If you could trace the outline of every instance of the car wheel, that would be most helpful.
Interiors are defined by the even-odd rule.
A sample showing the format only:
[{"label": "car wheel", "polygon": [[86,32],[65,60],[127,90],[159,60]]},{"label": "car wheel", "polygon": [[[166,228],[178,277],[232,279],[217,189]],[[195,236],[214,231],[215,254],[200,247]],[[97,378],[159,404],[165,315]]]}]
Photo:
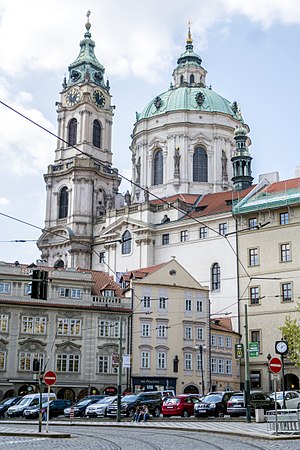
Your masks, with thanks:
[{"label": "car wheel", "polygon": [[185,418],[189,417],[189,415],[188,411],[184,410],[182,414],[182,417],[186,417]]}]

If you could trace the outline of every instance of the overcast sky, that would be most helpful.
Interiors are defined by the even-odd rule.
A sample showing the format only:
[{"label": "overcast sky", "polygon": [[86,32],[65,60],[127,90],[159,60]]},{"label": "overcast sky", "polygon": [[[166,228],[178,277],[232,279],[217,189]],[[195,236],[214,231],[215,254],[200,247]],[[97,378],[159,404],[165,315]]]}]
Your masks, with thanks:
[{"label": "overcast sky", "polygon": [[[116,106],[113,130],[114,165],[123,173],[130,177],[131,163],[129,148],[136,111],[140,111],[152,98],[168,89],[178,56],[184,51],[188,20],[191,20],[194,49],[201,56],[203,67],[208,71],[207,82],[217,92],[228,99],[240,103],[244,119],[250,127],[252,144],[250,150],[253,157],[253,173],[256,183],[259,173],[278,171],[282,180],[294,177],[296,166],[300,165],[298,136],[300,97],[299,81],[300,77],[299,49],[300,37],[300,0],[190,0],[186,2],[175,0],[109,0],[0,0],[0,101],[6,103],[56,134],[56,103],[69,64],[75,60],[79,52],[79,43],[84,35],[87,9],[91,10],[90,18],[92,38],[96,43],[95,54],[104,67],[110,82],[113,102]],[[21,221],[14,220],[0,215],[0,261],[30,263],[40,257],[34,242],[18,243],[6,242],[16,240],[36,240],[41,233],[38,228],[43,228],[45,212],[45,187],[43,175],[47,170],[47,165],[53,163],[57,140],[0,104],[0,211]],[[121,193],[128,187],[121,185]]]}]

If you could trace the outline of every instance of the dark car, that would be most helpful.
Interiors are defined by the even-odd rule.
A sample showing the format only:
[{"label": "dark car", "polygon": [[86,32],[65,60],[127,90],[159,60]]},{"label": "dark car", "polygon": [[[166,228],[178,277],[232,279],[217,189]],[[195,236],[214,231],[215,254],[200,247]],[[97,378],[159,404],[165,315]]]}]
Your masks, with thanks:
[{"label": "dark car", "polygon": [[[148,408],[151,415],[155,417],[159,417],[161,413],[162,403],[162,397],[160,393],[156,392],[144,392],[137,395],[133,394],[125,395],[121,400],[121,415],[130,417],[133,415],[136,408],[138,406],[146,405]],[[117,416],[117,400],[107,407],[107,416]]]},{"label": "dark car", "polygon": [[[49,406],[49,419],[53,418],[54,417],[58,417],[59,415],[63,415],[64,411],[64,409],[70,406],[71,406],[71,401],[67,400],[59,399],[55,400],[50,401]],[[33,419],[38,417],[39,415],[39,405],[36,405],[24,410],[23,415],[26,419]],[[48,410],[47,409],[48,404],[47,402],[42,405],[42,409]]]},{"label": "dark car", "polygon": [[0,417],[5,417],[7,411],[9,407],[14,405],[23,397],[21,396],[16,396],[18,397],[13,397],[5,399],[0,402]]},{"label": "dark car", "polygon": [[224,392],[216,392],[210,393],[203,397],[200,403],[196,403],[194,406],[194,413],[195,417],[213,416],[218,417],[223,417],[227,412],[227,401],[237,392],[231,391]]},{"label": "dark car", "polygon": [[[267,394],[260,391],[250,391],[250,405],[251,415],[254,416],[256,408],[262,409],[266,411],[275,409],[275,402],[273,398]],[[232,396],[229,400],[227,404],[227,412],[231,417],[238,416],[246,415],[245,397],[243,392]]]},{"label": "dark car", "polygon": [[80,400],[73,405],[64,409],[64,413],[63,411],[65,417],[70,417],[71,411],[71,407],[73,410],[74,417],[82,417],[85,415],[85,411],[87,407],[91,404],[96,402],[101,399],[107,397],[104,395],[91,395],[86,397],[85,397]]},{"label": "dark car", "polygon": [[162,413],[163,417],[174,416],[188,417],[194,414],[194,405],[200,401],[199,397],[192,395],[176,395],[178,396],[168,397],[163,401],[162,409]]}]

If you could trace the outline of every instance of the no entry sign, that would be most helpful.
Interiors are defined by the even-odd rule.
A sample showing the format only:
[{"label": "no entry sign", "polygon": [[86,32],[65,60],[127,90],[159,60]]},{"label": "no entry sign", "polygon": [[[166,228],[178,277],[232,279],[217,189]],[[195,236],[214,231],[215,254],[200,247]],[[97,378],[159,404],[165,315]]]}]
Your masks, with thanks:
[{"label": "no entry sign", "polygon": [[44,382],[49,386],[55,384],[56,380],[56,376],[55,372],[51,371],[47,371],[44,375]]},{"label": "no entry sign", "polygon": [[281,359],[277,357],[274,357],[270,359],[269,364],[269,369],[271,372],[275,374],[280,372],[282,368],[282,363]]}]

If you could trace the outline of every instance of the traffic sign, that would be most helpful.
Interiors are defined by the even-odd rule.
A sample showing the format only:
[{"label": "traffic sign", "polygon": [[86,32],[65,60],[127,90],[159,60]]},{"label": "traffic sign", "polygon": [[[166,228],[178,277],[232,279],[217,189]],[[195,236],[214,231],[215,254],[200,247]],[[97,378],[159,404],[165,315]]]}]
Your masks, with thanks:
[{"label": "traffic sign", "polygon": [[259,355],[259,342],[250,342],[249,345],[249,356],[252,357],[258,357]]},{"label": "traffic sign", "polygon": [[52,371],[47,371],[44,375],[44,382],[49,386],[54,385],[56,381],[56,373]]},{"label": "traffic sign", "polygon": [[272,357],[269,362],[269,369],[271,372],[276,374],[280,372],[282,368],[282,362],[280,358],[276,357]]}]

